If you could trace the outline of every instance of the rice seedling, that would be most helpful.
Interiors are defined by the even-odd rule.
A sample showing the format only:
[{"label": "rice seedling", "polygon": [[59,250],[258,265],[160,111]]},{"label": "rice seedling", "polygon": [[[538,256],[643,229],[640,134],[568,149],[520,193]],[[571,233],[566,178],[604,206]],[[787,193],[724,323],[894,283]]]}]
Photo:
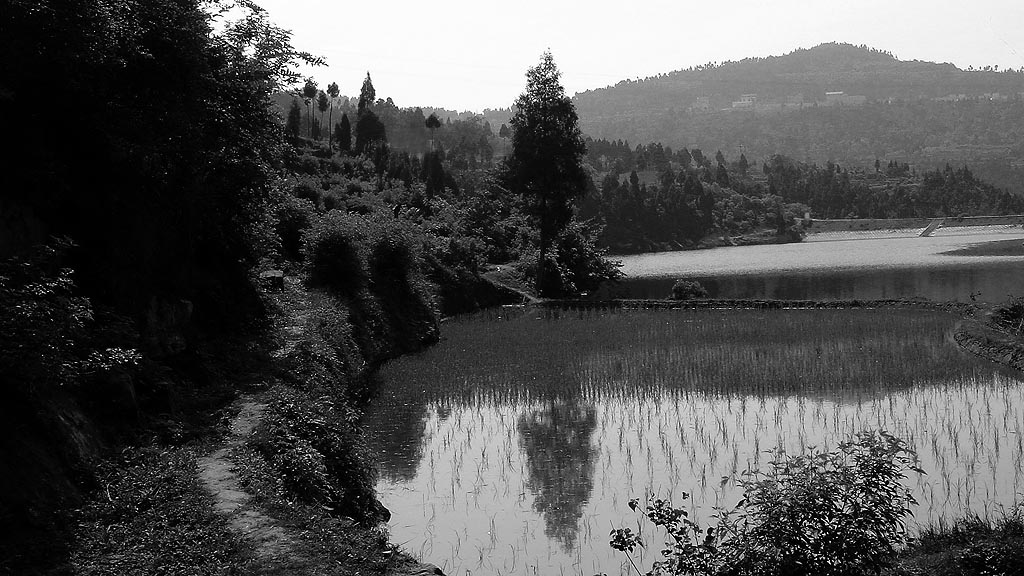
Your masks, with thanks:
[{"label": "rice seedling", "polygon": [[381,371],[385,386],[363,419],[370,439],[382,458],[381,498],[393,513],[392,538],[438,565],[487,574],[617,573],[623,563],[607,545],[606,526],[621,524],[629,498],[649,491],[668,498],[683,491],[693,493],[688,505],[694,518],[708,518],[717,506],[732,506],[739,495],[735,481],[721,481],[764,464],[766,451],[779,448],[794,454],[811,445],[827,451],[859,429],[884,427],[916,449],[927,475],[910,479],[918,505],[913,517],[917,524],[1015,506],[1024,491],[1024,386],[1017,378],[960,353],[947,337],[957,318],[943,312],[924,310],[707,310],[642,312],[529,310],[456,318],[448,322],[444,341],[429,352],[392,362]]}]

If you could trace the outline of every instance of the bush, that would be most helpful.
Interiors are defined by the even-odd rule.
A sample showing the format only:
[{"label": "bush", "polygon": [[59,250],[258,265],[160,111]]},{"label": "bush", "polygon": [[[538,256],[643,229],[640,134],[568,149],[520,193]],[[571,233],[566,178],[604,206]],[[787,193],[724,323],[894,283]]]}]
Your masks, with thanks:
[{"label": "bush", "polygon": [[[915,501],[902,482],[909,471],[922,472],[915,466],[916,458],[903,441],[882,431],[858,433],[854,440],[842,443],[834,452],[810,450],[804,455],[788,456],[778,451],[767,472],[749,472],[738,482],[745,494],[735,510],[719,512],[717,526],[705,528],[690,520],[686,511],[672,507],[666,500],[655,500],[645,508],[645,516],[654,524],[665,528],[669,535],[663,561],[656,562],[647,574],[840,576],[876,573],[891,565],[898,549],[908,541],[904,521]],[[643,541],[628,529],[612,530],[611,546],[628,554]],[[634,498],[629,505],[634,511],[640,506]]]},{"label": "bush", "polygon": [[415,232],[398,220],[389,219],[378,222],[379,227],[371,249],[369,263],[372,291],[377,298],[387,320],[390,331],[390,339],[399,353],[417,351],[425,344],[436,342],[439,337],[438,319],[433,296],[434,289],[426,280],[420,268],[422,261]]},{"label": "bush", "polygon": [[996,308],[993,315],[993,321],[1000,326],[1018,334],[1022,334],[1022,327],[1024,327],[1024,298],[1018,297],[1011,299],[1006,303]]},{"label": "bush", "polygon": [[424,344],[436,341],[438,337],[438,320],[433,297],[434,288],[428,283],[421,270],[422,262],[420,247],[426,239],[418,229],[388,214],[370,218],[332,210],[308,229],[304,239],[311,281],[324,287],[348,306],[355,337],[364,356],[370,361],[381,360],[399,353],[418,350]]},{"label": "bush", "polygon": [[354,298],[367,284],[365,248],[368,242],[369,226],[365,219],[336,211],[333,211],[316,220],[307,230],[303,237],[304,249],[307,262],[310,268],[310,278],[314,283],[325,287],[337,294],[347,298]]},{"label": "bush", "polygon": [[315,205],[309,200],[289,195],[285,197],[278,207],[277,216],[276,232],[281,241],[282,255],[286,258],[293,261],[302,261],[302,240],[305,230],[309,227],[316,210]]},{"label": "bush", "polygon": [[299,199],[307,200],[315,206],[318,206],[322,195],[318,188],[309,182],[303,181],[296,185],[293,190],[292,194]]},{"label": "bush", "polygon": [[338,514],[349,516],[369,526],[388,519],[389,513],[375,498],[376,471],[357,424],[357,414],[344,403],[329,396],[317,397],[299,392],[286,392],[270,403],[250,442],[280,474],[287,489],[306,503],[323,506]]},{"label": "bush", "polygon": [[709,295],[707,291],[699,282],[680,279],[676,281],[672,287],[670,299],[675,300],[688,300],[700,298],[705,298]]},{"label": "bush", "polygon": [[[547,254],[544,264],[544,286],[537,286],[538,290],[542,295],[550,297],[573,296],[596,289],[602,282],[619,279],[623,275],[619,269],[621,263],[605,259],[606,250],[597,248],[596,239],[602,231],[590,222],[583,222],[573,218],[558,235]],[[535,284],[539,265],[539,250],[534,250],[532,254],[523,257],[526,277]]]}]

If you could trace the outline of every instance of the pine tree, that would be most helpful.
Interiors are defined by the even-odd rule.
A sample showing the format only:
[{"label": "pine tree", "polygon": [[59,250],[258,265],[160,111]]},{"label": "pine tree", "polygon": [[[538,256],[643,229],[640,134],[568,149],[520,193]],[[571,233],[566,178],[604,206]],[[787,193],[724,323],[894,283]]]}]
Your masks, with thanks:
[{"label": "pine tree", "polygon": [[508,164],[512,186],[527,202],[532,220],[539,233],[539,259],[537,269],[536,286],[541,295],[557,292],[560,287],[556,272],[548,261],[548,253],[553,241],[573,217],[574,201],[585,193],[588,178],[582,164],[586,148],[578,123],[578,117],[571,99],[567,97],[559,81],[560,74],[549,51],[545,52],[538,65],[528,70],[526,91],[515,101],[516,111],[510,122],[512,129],[512,151]]},{"label": "pine tree", "polygon": [[376,95],[369,72],[368,71],[361,88],[360,95],[358,100],[357,111],[360,115],[365,110],[372,106],[376,100]]}]

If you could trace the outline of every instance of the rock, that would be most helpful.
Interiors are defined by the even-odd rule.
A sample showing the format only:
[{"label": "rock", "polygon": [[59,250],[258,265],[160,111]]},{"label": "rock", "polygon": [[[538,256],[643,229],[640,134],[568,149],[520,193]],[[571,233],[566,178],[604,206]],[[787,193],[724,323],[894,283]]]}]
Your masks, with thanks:
[{"label": "rock", "polygon": [[284,279],[285,275],[282,270],[266,270],[259,274],[260,285],[265,289],[273,291],[279,291],[284,289]]}]

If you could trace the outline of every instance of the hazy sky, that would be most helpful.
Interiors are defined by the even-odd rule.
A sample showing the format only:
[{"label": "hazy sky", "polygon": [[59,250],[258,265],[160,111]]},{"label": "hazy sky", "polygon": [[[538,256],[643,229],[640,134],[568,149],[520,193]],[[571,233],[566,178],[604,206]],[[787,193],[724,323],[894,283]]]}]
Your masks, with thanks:
[{"label": "hazy sky", "polygon": [[698,2],[686,0],[516,0],[500,3],[483,0],[364,1],[326,0],[257,0],[278,26],[293,31],[293,45],[326,58],[328,66],[308,71],[323,86],[336,81],[345,95],[357,95],[366,72],[370,71],[378,97],[391,97],[399,107],[433,106],[472,111],[510,106],[524,88],[526,68],[536,64],[545,48],[552,51],[568,94],[710,62],[774,55],[833,41],[863,44],[892,52],[900,59],[951,62],[961,67],[990,65],[1016,69],[1024,67],[1024,0],[709,0]]}]

